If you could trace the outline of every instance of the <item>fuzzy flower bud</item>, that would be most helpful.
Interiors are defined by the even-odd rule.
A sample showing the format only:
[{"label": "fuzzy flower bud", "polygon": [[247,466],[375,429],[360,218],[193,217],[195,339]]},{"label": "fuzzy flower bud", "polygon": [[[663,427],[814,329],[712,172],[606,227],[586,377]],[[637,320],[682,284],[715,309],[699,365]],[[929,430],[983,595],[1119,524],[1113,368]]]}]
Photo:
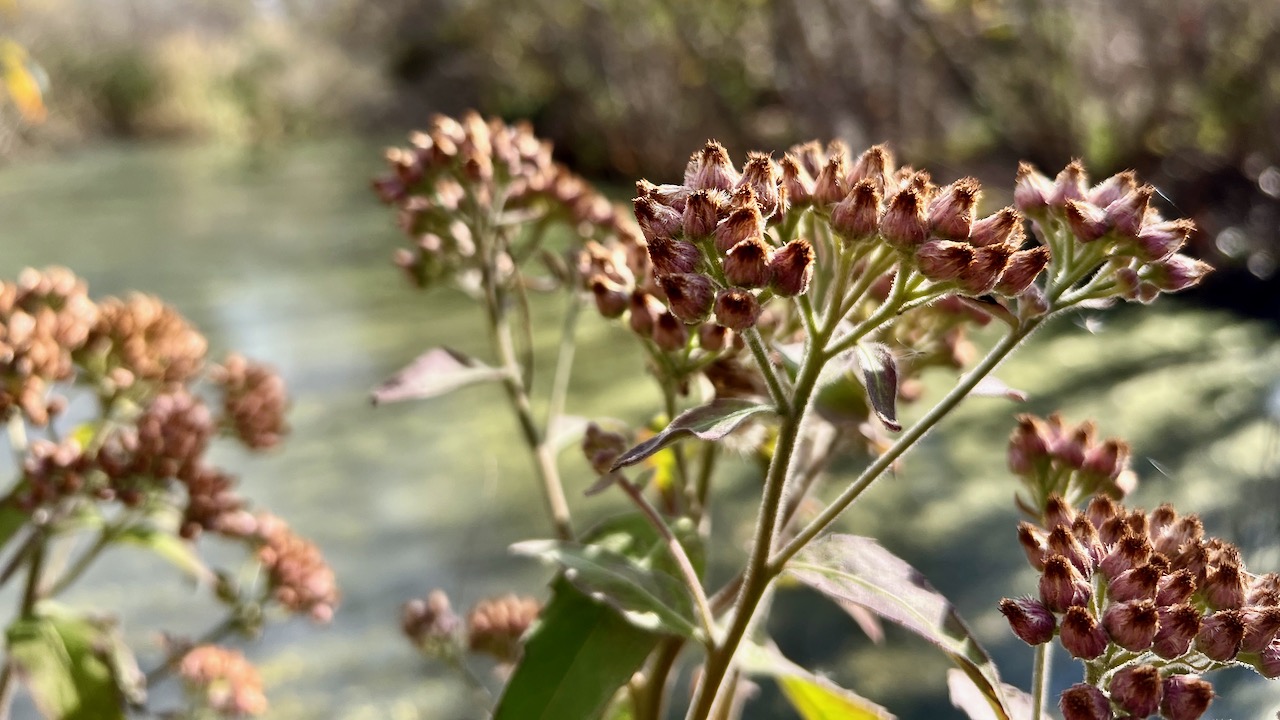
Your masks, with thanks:
[{"label": "fuzzy flower bud", "polygon": [[1215,696],[1211,684],[1198,676],[1189,675],[1173,675],[1164,680],[1164,697],[1160,706],[1160,713],[1168,720],[1197,720],[1205,713]]},{"label": "fuzzy flower bud", "polygon": [[1165,260],[1182,248],[1189,236],[1195,229],[1195,222],[1185,219],[1144,224],[1138,233],[1133,244],[1134,256],[1145,263]]},{"label": "fuzzy flower bud", "polygon": [[1136,652],[1150,648],[1159,627],[1159,616],[1153,600],[1138,600],[1111,604],[1103,613],[1103,626],[1116,644],[1128,650]]},{"label": "fuzzy flower bud", "polygon": [[881,196],[872,180],[863,180],[853,185],[847,196],[831,209],[831,225],[834,231],[847,242],[855,243],[869,238],[877,233],[879,228],[879,210]]},{"label": "fuzzy flower bud", "polygon": [[213,645],[201,645],[190,650],[182,657],[177,669],[189,692],[203,708],[226,717],[244,717],[261,715],[266,712],[268,705],[259,671],[237,651]]},{"label": "fuzzy flower bud", "polygon": [[1193,595],[1197,587],[1194,576],[1189,571],[1182,569],[1163,576],[1158,583],[1156,598],[1157,604],[1162,606],[1175,605],[1185,602]]},{"label": "fuzzy flower bud", "polygon": [[1117,477],[1127,464],[1130,451],[1129,446],[1121,440],[1109,439],[1086,450],[1081,469],[1084,472],[1095,477],[1113,479]]},{"label": "fuzzy flower bud", "polygon": [[1023,241],[1022,217],[1017,210],[1011,207],[1007,207],[991,215],[974,222],[971,228],[969,239],[970,244],[979,247],[991,245],[1007,245],[1013,248],[1019,247]]},{"label": "fuzzy flower bud", "polygon": [[1017,417],[1018,424],[1010,438],[1007,456],[1010,471],[1017,475],[1026,475],[1031,473],[1048,458],[1047,431],[1043,421],[1032,415],[1022,414]]},{"label": "fuzzy flower bud", "polygon": [[1197,608],[1188,604],[1179,604],[1167,607],[1160,607],[1158,611],[1160,627],[1153,640],[1152,651],[1160,657],[1167,659],[1179,657],[1187,652],[1200,629],[1201,623],[1201,614]]},{"label": "fuzzy flower bud", "polygon": [[909,187],[900,191],[891,198],[880,224],[881,234],[889,244],[899,249],[914,250],[925,241],[928,230],[928,223],[925,211],[923,195],[917,190]]},{"label": "fuzzy flower bud", "polygon": [[697,247],[689,242],[672,239],[668,237],[657,237],[648,241],[647,245],[649,258],[655,275],[660,278],[671,275],[692,273],[696,272],[701,262],[701,254]]},{"label": "fuzzy flower bud", "polygon": [[964,294],[976,297],[987,294],[993,290],[1002,274],[1008,266],[1014,251],[1007,245],[989,245],[976,248],[974,254],[974,259],[956,281]]},{"label": "fuzzy flower bud", "polygon": [[1064,612],[1068,607],[1086,605],[1092,594],[1091,585],[1079,572],[1068,559],[1060,555],[1050,555],[1044,562],[1045,567],[1039,583],[1040,599],[1053,612]]},{"label": "fuzzy flower bud", "polygon": [[1247,580],[1242,569],[1236,563],[1224,563],[1208,571],[1202,589],[1206,603],[1213,609],[1238,609],[1244,605],[1247,588]]},{"label": "fuzzy flower bud", "polygon": [[1076,570],[1084,577],[1092,576],[1093,564],[1088,552],[1067,526],[1063,525],[1056,525],[1047,537],[1048,552],[1052,555],[1059,555],[1068,559]]},{"label": "fuzzy flower bud", "polygon": [[980,186],[977,180],[967,176],[944,188],[928,207],[928,221],[932,235],[949,240],[963,240],[968,238],[973,220],[973,211],[980,193]]},{"label": "fuzzy flower bud", "polygon": [[767,154],[759,153],[750,153],[738,185],[751,187],[764,219],[768,219],[778,211],[780,202],[778,185],[779,181],[775,165],[772,160]]},{"label": "fuzzy flower bud", "polygon": [[1111,580],[1108,585],[1108,597],[1115,602],[1124,602],[1136,600],[1155,600],[1158,583],[1162,575],[1159,569],[1149,564],[1133,568],[1122,573]]},{"label": "fuzzy flower bud", "polygon": [[1240,611],[1228,609],[1218,611],[1204,618],[1195,641],[1196,649],[1212,660],[1226,662],[1234,659],[1241,649],[1246,627]]},{"label": "fuzzy flower bud", "polygon": [[731,288],[719,292],[714,301],[714,309],[717,323],[723,326],[736,331],[742,331],[754,326],[759,316],[761,309],[757,300],[750,292],[741,289]]},{"label": "fuzzy flower bud", "polygon": [[718,219],[718,208],[709,191],[700,190],[691,194],[687,199],[682,218],[682,227],[685,237],[691,239],[700,239],[710,236],[715,230]]},{"label": "fuzzy flower bud", "polygon": [[752,238],[761,238],[764,230],[763,220],[758,209],[753,204],[734,211],[717,226],[714,231],[714,243],[717,250],[721,253],[726,253],[733,247],[739,243]]},{"label": "fuzzy flower bud", "polygon": [[632,293],[629,299],[629,327],[639,336],[647,338],[652,337],[658,318],[664,311],[662,304],[655,297],[643,291],[637,290]]},{"label": "fuzzy flower bud", "polygon": [[1028,163],[1020,162],[1017,172],[1014,199],[1016,207],[1023,213],[1033,213],[1046,209],[1054,192],[1053,181],[1038,172],[1034,166]]},{"label": "fuzzy flower bud", "polygon": [[1087,609],[1081,606],[1073,606],[1067,610],[1061,622],[1060,641],[1072,656],[1081,659],[1090,660],[1100,656],[1105,650],[1108,644],[1107,635],[1101,624],[1097,622]]},{"label": "fuzzy flower bud", "polygon": [[733,331],[721,325],[714,323],[704,323],[698,327],[698,337],[700,347],[709,352],[719,352],[730,346],[734,337]]},{"label": "fuzzy flower bud", "polygon": [[668,206],[661,204],[648,195],[638,197],[633,200],[634,213],[645,239],[651,243],[656,238],[669,238],[682,230],[683,220],[681,213]]},{"label": "fuzzy flower bud", "polygon": [[1067,225],[1077,240],[1083,243],[1093,242],[1106,235],[1109,228],[1105,211],[1089,203],[1075,200],[1068,200],[1064,208]]},{"label": "fuzzy flower bud", "polygon": [[1039,528],[1027,522],[1020,522],[1018,526],[1018,539],[1032,567],[1039,571],[1043,571],[1047,550],[1045,533]]},{"label": "fuzzy flower bud", "polygon": [[868,181],[876,191],[878,195],[883,194],[890,180],[894,163],[892,155],[888,148],[883,145],[875,145],[863,152],[854,163],[846,179],[848,186],[854,187],[861,182]]},{"label": "fuzzy flower bud", "polygon": [[1107,226],[1113,229],[1119,236],[1127,238],[1136,238],[1142,226],[1151,197],[1154,193],[1154,189],[1150,186],[1143,186],[1123,196],[1105,207],[1105,216]]},{"label": "fuzzy flower bud", "polygon": [[1099,207],[1105,208],[1112,203],[1137,189],[1137,176],[1132,170],[1127,170],[1113,176],[1094,186],[1089,190],[1086,199],[1091,203]]},{"label": "fuzzy flower bud", "polygon": [[931,280],[938,282],[944,282],[958,279],[973,262],[975,253],[973,247],[966,243],[947,240],[935,240],[931,239],[923,244],[916,250],[915,257],[916,263],[921,273]]},{"label": "fuzzy flower bud", "polygon": [[1246,607],[1241,612],[1243,621],[1245,625],[1245,633],[1242,643],[1241,652],[1258,653],[1270,646],[1280,632],[1280,607],[1271,607]]},{"label": "fuzzy flower bud", "polygon": [[772,271],[770,266],[769,249],[759,237],[752,237],[739,243],[729,250],[723,261],[723,271],[728,282],[733,285],[749,288],[758,288],[767,286],[772,281]]},{"label": "fuzzy flower bud", "polygon": [[1269,644],[1261,653],[1255,665],[1255,669],[1264,677],[1271,679],[1280,678],[1280,638]]},{"label": "fuzzy flower bud", "polygon": [[1010,256],[1009,263],[1001,274],[995,288],[995,292],[1007,296],[1014,296],[1024,291],[1047,266],[1051,260],[1050,249],[1046,246],[1039,246],[1034,248],[1016,251]]},{"label": "fuzzy flower bud", "polygon": [[1049,642],[1054,636],[1056,628],[1056,618],[1042,603],[1031,598],[1011,599],[1006,598],[1001,601],[999,607],[1001,612],[1007,619],[1014,633],[1027,644],[1034,646]]},{"label": "fuzzy flower bud", "polygon": [[740,177],[734,168],[724,147],[715,140],[709,140],[700,151],[695,152],[691,157],[685,171],[684,185],[697,190],[705,189],[729,191],[736,186]]},{"label": "fuzzy flower bud", "polygon": [[1178,292],[1196,286],[1213,268],[1208,264],[1185,255],[1175,253],[1166,259],[1146,266],[1139,272],[1141,278],[1155,285],[1162,292]]},{"label": "fuzzy flower bud", "polygon": [[1055,207],[1063,207],[1071,200],[1083,201],[1086,195],[1087,177],[1082,163],[1077,159],[1070,162],[1057,176],[1054,181],[1052,194],[1047,201],[1049,205]]},{"label": "fuzzy flower bud", "polygon": [[689,339],[689,333],[684,323],[671,312],[667,311],[658,315],[653,328],[652,338],[655,344],[662,350],[668,352],[675,352],[685,348]]},{"label": "fuzzy flower bud", "polygon": [[710,313],[714,295],[714,288],[710,279],[703,275],[692,273],[683,273],[672,275],[661,276],[659,282],[667,298],[667,304],[672,313],[683,321],[690,324],[700,322]]},{"label": "fuzzy flower bud", "polygon": [[1064,720],[1112,720],[1113,716],[1110,703],[1104,694],[1095,687],[1082,683],[1077,683],[1066,690],[1060,695],[1059,708],[1063,714]]},{"label": "fuzzy flower bud", "polygon": [[773,278],[771,287],[777,295],[785,297],[797,296],[806,293],[813,272],[814,256],[813,250],[808,241],[804,239],[796,239],[787,244],[774,253],[769,263]]},{"label": "fuzzy flower bud", "polygon": [[820,205],[830,205],[840,202],[848,192],[845,182],[846,171],[844,153],[842,152],[831,155],[819,173],[814,183],[813,196],[814,202]]},{"label": "fuzzy flower bud", "polygon": [[468,646],[473,651],[490,655],[502,663],[512,664],[519,658],[522,648],[522,637],[537,617],[541,609],[540,603],[532,598],[507,595],[498,598],[480,601],[469,614],[467,620]]},{"label": "fuzzy flower bud", "polygon": [[795,154],[787,153],[779,163],[782,173],[780,188],[788,203],[793,206],[802,206],[812,202],[813,184],[812,177],[807,173],[800,160]]},{"label": "fuzzy flower bud", "polygon": [[610,280],[602,274],[596,274],[589,280],[589,287],[593,295],[598,310],[603,317],[610,318],[620,317],[628,308],[629,297],[622,286]]},{"label": "fuzzy flower bud", "polygon": [[1134,717],[1144,718],[1157,712],[1163,696],[1163,685],[1158,669],[1150,664],[1122,668],[1113,676],[1109,686],[1112,701]]}]

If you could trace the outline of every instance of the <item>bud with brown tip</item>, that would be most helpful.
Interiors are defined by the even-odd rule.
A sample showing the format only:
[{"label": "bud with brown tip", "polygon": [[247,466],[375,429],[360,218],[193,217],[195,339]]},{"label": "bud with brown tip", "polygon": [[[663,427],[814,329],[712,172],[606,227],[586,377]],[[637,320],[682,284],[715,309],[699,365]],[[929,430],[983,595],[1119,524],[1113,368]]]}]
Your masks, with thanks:
[{"label": "bud with brown tip", "polygon": [[1142,279],[1151,283],[1164,292],[1178,292],[1196,286],[1213,268],[1208,264],[1185,255],[1175,253],[1164,260],[1147,265],[1138,273]]},{"label": "bud with brown tip", "polygon": [[1151,647],[1159,627],[1159,615],[1153,600],[1145,599],[1110,604],[1104,612],[1102,621],[1105,629],[1115,644],[1134,652],[1140,652]]},{"label": "bud with brown tip", "polygon": [[684,323],[671,312],[667,311],[657,316],[653,329],[652,338],[655,344],[663,351],[672,352],[683,350],[688,343],[689,333]]},{"label": "bud with brown tip", "polygon": [[1239,610],[1219,610],[1204,618],[1195,641],[1195,647],[1208,658],[1221,662],[1226,662],[1235,658],[1241,648],[1246,629],[1242,615]]},{"label": "bud with brown tip", "polygon": [[1048,205],[1060,208],[1065,206],[1070,200],[1083,201],[1086,195],[1087,177],[1083,165],[1080,160],[1074,159],[1055,177],[1052,194],[1048,199]]},{"label": "bud with brown tip", "polygon": [[1080,606],[1086,604],[1092,595],[1092,586],[1071,563],[1068,559],[1060,555],[1052,555],[1046,558],[1039,585],[1040,598],[1044,605],[1054,612],[1062,612],[1073,606]]},{"label": "bud with brown tip", "polygon": [[959,278],[973,262],[975,253],[974,248],[966,243],[947,240],[937,240],[931,239],[920,246],[915,253],[916,266],[925,277],[936,282],[946,282]]},{"label": "bud with brown tip", "polygon": [[638,197],[633,200],[634,213],[641,230],[646,240],[650,242],[659,237],[669,238],[682,230],[683,221],[682,214],[672,208],[658,202],[652,197],[646,195]]},{"label": "bud with brown tip", "polygon": [[1024,213],[1036,213],[1046,209],[1054,192],[1053,182],[1029,163],[1020,162],[1017,172],[1014,199],[1016,207]]},{"label": "bud with brown tip", "polygon": [[731,161],[725,148],[716,140],[708,140],[702,149],[694,153],[686,167],[683,184],[695,190],[708,189],[730,191],[738,182],[739,176]]},{"label": "bud with brown tip", "polygon": [[1280,607],[1256,607],[1250,606],[1242,609],[1242,619],[1246,628],[1240,651],[1250,653],[1258,653],[1270,646],[1280,633]]},{"label": "bud with brown tip", "polygon": [[872,181],[863,179],[854,185],[846,197],[834,206],[831,211],[831,227],[845,242],[854,243],[868,239],[878,233],[879,223],[879,210],[881,195]]},{"label": "bud with brown tip", "polygon": [[813,271],[814,259],[813,250],[808,241],[802,238],[791,241],[774,253],[770,261],[770,268],[772,272],[772,289],[778,296],[789,297],[803,294],[807,291]]},{"label": "bud with brown tip", "polygon": [[1126,194],[1105,207],[1106,224],[1115,231],[1117,235],[1127,238],[1136,238],[1142,226],[1150,200],[1154,192],[1154,188],[1150,186],[1144,186]]},{"label": "bud with brown tip", "polygon": [[682,227],[685,237],[693,240],[697,240],[711,236],[714,232],[718,221],[718,207],[710,192],[705,190],[699,190],[688,196],[682,216]]},{"label": "bud with brown tip", "polygon": [[1126,666],[1115,673],[1109,685],[1111,700],[1133,716],[1139,718],[1144,718],[1157,712],[1163,696],[1163,683],[1158,669],[1151,665]]},{"label": "bud with brown tip", "polygon": [[863,152],[854,163],[846,179],[847,183],[851,188],[864,181],[869,182],[879,195],[884,193],[892,175],[894,161],[891,153],[886,145],[875,145]]},{"label": "bud with brown tip", "polygon": [[1135,257],[1144,262],[1151,262],[1165,260],[1182,248],[1189,236],[1195,229],[1195,222],[1184,219],[1143,224],[1133,243]]},{"label": "bud with brown tip", "polygon": [[1064,720],[1112,720],[1113,716],[1110,703],[1106,696],[1099,689],[1083,683],[1079,683],[1062,692],[1059,699],[1059,708],[1063,714]]},{"label": "bud with brown tip", "polygon": [[1012,207],[1006,207],[989,216],[978,220],[973,223],[969,236],[969,242],[976,247],[981,247],[991,245],[1006,245],[1016,249],[1023,243],[1024,233],[1022,226],[1022,215]]},{"label": "bud with brown tip", "polygon": [[973,217],[973,211],[980,193],[980,185],[977,180],[971,177],[965,177],[944,188],[930,204],[927,212],[930,229],[933,235],[950,240],[962,240],[969,238]]},{"label": "bud with brown tip", "polygon": [[641,290],[637,290],[632,293],[629,299],[629,325],[634,333],[643,337],[648,338],[652,336],[658,316],[665,311],[661,303],[650,294]]},{"label": "bud with brown tip", "polygon": [[1068,200],[1064,208],[1067,225],[1077,240],[1083,243],[1088,243],[1096,241],[1106,235],[1109,229],[1107,216],[1105,211],[1089,203],[1075,200]]},{"label": "bud with brown tip", "polygon": [[711,280],[705,276],[694,273],[677,274],[661,276],[658,281],[667,297],[667,305],[672,313],[686,323],[692,324],[700,322],[706,318],[710,312],[715,292]]},{"label": "bud with brown tip", "polygon": [[769,249],[759,237],[752,237],[739,243],[729,250],[723,261],[723,270],[726,280],[732,285],[750,288],[766,287],[772,279],[772,271],[770,266]]},{"label": "bud with brown tip", "polygon": [[681,240],[676,240],[664,236],[660,236],[649,240],[647,244],[648,255],[655,275],[659,278],[670,275],[693,273],[697,271],[702,261],[701,252],[693,243]]},{"label": "bud with brown tip", "polygon": [[1040,602],[1031,598],[1010,599],[1005,597],[999,604],[1000,611],[1007,619],[1014,633],[1027,644],[1034,646],[1049,642],[1054,636],[1056,628],[1056,620],[1053,614]]},{"label": "bud with brown tip", "polygon": [[749,154],[738,185],[751,187],[762,215],[766,220],[774,215],[778,211],[780,201],[778,185],[779,181],[775,164],[767,154],[755,152]]},{"label": "bud with brown tip", "polygon": [[1168,720],[1198,720],[1205,713],[1215,696],[1211,684],[1199,676],[1189,674],[1170,676],[1163,681],[1164,698],[1160,706],[1160,712]]},{"label": "bud with brown tip", "polygon": [[1016,251],[1010,257],[1009,262],[997,281],[995,292],[1008,296],[1015,296],[1027,289],[1036,278],[1049,264],[1051,257],[1050,249],[1046,246],[1038,246],[1030,249]]},{"label": "bud with brown tip", "polygon": [[721,325],[707,322],[699,326],[698,331],[699,346],[709,352],[720,352],[731,345],[734,335],[730,329]]},{"label": "bud with brown tip", "polygon": [[719,324],[736,331],[745,330],[755,325],[761,311],[759,304],[754,295],[745,290],[734,288],[719,291],[715,299],[714,308],[716,320]]},{"label": "bud with brown tip", "polygon": [[793,206],[803,206],[812,202],[813,180],[804,168],[799,158],[788,152],[779,163],[782,173],[780,187],[788,203]]},{"label": "bud with brown tip", "polygon": [[912,187],[897,192],[890,200],[880,224],[880,233],[890,245],[900,249],[913,250],[925,242],[928,231],[928,222],[925,212],[923,195]]},{"label": "bud with brown tip", "polygon": [[968,265],[956,281],[962,293],[974,297],[984,295],[992,291],[1008,266],[1014,251],[1007,245],[989,245],[976,248],[973,261]]},{"label": "bud with brown tip", "polygon": [[752,205],[735,210],[726,218],[718,224],[714,231],[715,247],[721,253],[726,253],[737,244],[751,238],[761,238],[764,230],[763,220],[758,209]]},{"label": "bud with brown tip", "polygon": [[848,192],[845,182],[846,171],[844,154],[840,152],[832,155],[821,169],[814,183],[813,196],[813,201],[820,205],[830,205],[840,202]]},{"label": "bud with brown tip", "polygon": [[607,318],[618,318],[627,310],[629,303],[629,296],[622,287],[610,280],[602,274],[595,274],[589,282],[589,286],[601,315]]}]

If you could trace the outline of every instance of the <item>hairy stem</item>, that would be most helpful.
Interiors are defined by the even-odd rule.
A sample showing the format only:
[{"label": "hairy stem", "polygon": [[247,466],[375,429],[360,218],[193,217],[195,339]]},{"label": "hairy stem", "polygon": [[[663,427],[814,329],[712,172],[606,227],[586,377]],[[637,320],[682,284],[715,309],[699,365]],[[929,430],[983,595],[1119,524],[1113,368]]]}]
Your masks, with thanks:
[{"label": "hairy stem", "polygon": [[1035,648],[1032,682],[1032,699],[1031,718],[1040,718],[1044,707],[1050,674],[1052,657],[1051,653],[1052,643],[1043,643]]}]

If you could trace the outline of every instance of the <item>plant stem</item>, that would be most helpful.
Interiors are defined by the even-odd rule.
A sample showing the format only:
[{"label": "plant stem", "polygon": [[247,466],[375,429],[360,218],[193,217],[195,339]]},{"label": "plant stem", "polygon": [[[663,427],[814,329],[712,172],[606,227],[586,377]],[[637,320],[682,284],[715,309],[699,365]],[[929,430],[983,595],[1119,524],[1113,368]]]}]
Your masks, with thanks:
[{"label": "plant stem", "polygon": [[709,648],[715,643],[715,621],[706,595],[696,571],[683,547],[658,512],[637,487],[619,473],[617,483],[644,515],[662,537],[669,552],[680,570],[684,580],[693,597],[703,629],[707,636],[706,641]]},{"label": "plant stem", "polygon": [[[40,585],[43,572],[47,538],[43,530],[38,528],[33,531],[36,542],[32,549],[19,614],[20,618],[27,619],[33,617],[36,604],[40,598]],[[3,670],[0,670],[0,720],[8,720],[11,710],[13,695],[13,683],[15,678],[10,660],[6,659]]]},{"label": "plant stem", "polygon": [[667,680],[683,647],[683,639],[672,637],[661,640],[654,654],[652,666],[646,676],[642,687],[638,689],[638,694],[635,698],[637,704],[635,720],[661,720],[664,716]]},{"label": "plant stem", "polygon": [[1034,720],[1040,720],[1043,716],[1043,710],[1050,677],[1052,657],[1051,653],[1052,643],[1042,643],[1036,647],[1034,659],[1032,685],[1032,711],[1030,717]]},{"label": "plant stem", "polygon": [[159,666],[146,673],[145,678],[145,687],[151,688],[176,668],[182,659],[192,648],[202,645],[214,643],[239,628],[240,619],[239,610],[237,609],[189,645],[183,645],[173,649]]},{"label": "plant stem", "polygon": [[792,409],[789,405],[784,391],[773,366],[758,330],[753,327],[746,330],[742,334],[757,363],[768,387],[770,396],[779,414],[789,416]]},{"label": "plant stem", "polygon": [[913,446],[944,417],[948,414],[1038,326],[1039,322],[1033,320],[1019,330],[1008,334],[936,405],[908,430],[882,455],[874,462],[817,517],[804,528],[780,551],[767,563],[770,573],[779,573],[786,562],[834,521],[865,489]]}]

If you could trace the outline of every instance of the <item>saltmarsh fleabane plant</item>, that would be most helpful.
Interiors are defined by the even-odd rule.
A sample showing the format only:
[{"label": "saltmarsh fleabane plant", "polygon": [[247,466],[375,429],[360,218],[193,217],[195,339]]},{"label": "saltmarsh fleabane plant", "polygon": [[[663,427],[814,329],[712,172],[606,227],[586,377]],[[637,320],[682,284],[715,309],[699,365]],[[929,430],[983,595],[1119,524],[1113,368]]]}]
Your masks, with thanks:
[{"label": "saltmarsh fleabane plant", "polygon": [[[1025,164],[1018,169],[1012,207],[984,209],[979,182],[969,177],[938,185],[926,171],[898,165],[884,145],[854,155],[841,143],[800,145],[781,155],[750,153],[740,166],[713,140],[692,155],[680,184],[637,183],[632,225],[578,179],[549,161],[549,149],[520,128],[470,115],[460,121],[440,117],[407,148],[388,152],[394,173],[374,183],[382,198],[396,206],[413,248],[397,258],[417,282],[449,280],[473,289],[486,309],[497,366],[444,349],[430,352],[374,393],[379,400],[429,396],[473,381],[504,382],[542,482],[557,540],[520,542],[512,548],[562,568],[493,710],[495,718],[631,716],[648,720],[665,717],[670,677],[683,656],[697,666],[688,719],[737,717],[747,676],[771,675],[802,714],[888,711],[785,660],[763,633],[777,579],[785,574],[845,604],[862,606],[927,638],[956,661],[955,702],[982,716],[1007,718],[1017,703],[1045,708],[1047,652],[1041,654],[1031,698],[1004,683],[945,599],[920,583],[915,571],[869,538],[829,533],[831,523],[967,396],[1000,385],[983,380],[1036,329],[1061,315],[1122,300],[1147,301],[1197,284],[1208,266],[1178,252],[1193,227],[1188,221],[1163,219],[1152,206],[1153,191],[1125,172],[1091,186],[1077,161],[1051,180]],[[1032,561],[1055,569],[1039,599],[1009,600],[1003,607],[1020,636],[1045,648],[1069,616],[1087,612],[1105,634],[1077,633],[1076,648],[1101,642],[1080,686],[1063,695],[1063,708],[1093,706],[1181,718],[1195,717],[1197,679],[1156,662],[1107,650],[1140,645],[1124,614],[1141,613],[1154,646],[1160,609],[1130,597],[1090,606],[1082,554],[1065,555],[1076,521],[1059,530],[1044,512],[1088,502],[1095,495],[1120,499],[1132,484],[1123,442],[1093,440],[1091,425],[1019,447],[1017,473],[1049,473],[1018,499],[1023,510],[1047,525],[1023,528],[1022,536],[1048,543]],[[637,510],[581,532],[573,527],[548,438],[560,420],[577,307],[584,301],[631,330],[665,401],[660,430],[647,436],[613,422],[587,426],[582,449],[600,479],[589,492],[621,491]],[[754,455],[764,469],[753,542],[736,577],[720,588],[706,586],[705,546],[716,539],[709,521],[718,458],[729,449]],[[540,423],[528,408],[532,354],[514,351],[512,319],[528,324],[525,294],[555,287],[567,293],[568,310],[549,413]],[[460,628],[442,593],[406,606],[405,629],[420,647],[465,669]],[[962,372],[942,398],[925,398],[919,378],[929,367]],[[574,241],[563,256],[545,252],[544,229],[563,219]],[[974,325],[995,325],[1001,336],[980,359],[967,334]],[[857,477],[830,477],[830,462],[843,455],[868,458]],[[897,418],[898,401],[933,403],[907,428]],[[1050,473],[1041,453],[1072,463]],[[1153,705],[1149,690],[1157,679],[1164,699]]]}]

